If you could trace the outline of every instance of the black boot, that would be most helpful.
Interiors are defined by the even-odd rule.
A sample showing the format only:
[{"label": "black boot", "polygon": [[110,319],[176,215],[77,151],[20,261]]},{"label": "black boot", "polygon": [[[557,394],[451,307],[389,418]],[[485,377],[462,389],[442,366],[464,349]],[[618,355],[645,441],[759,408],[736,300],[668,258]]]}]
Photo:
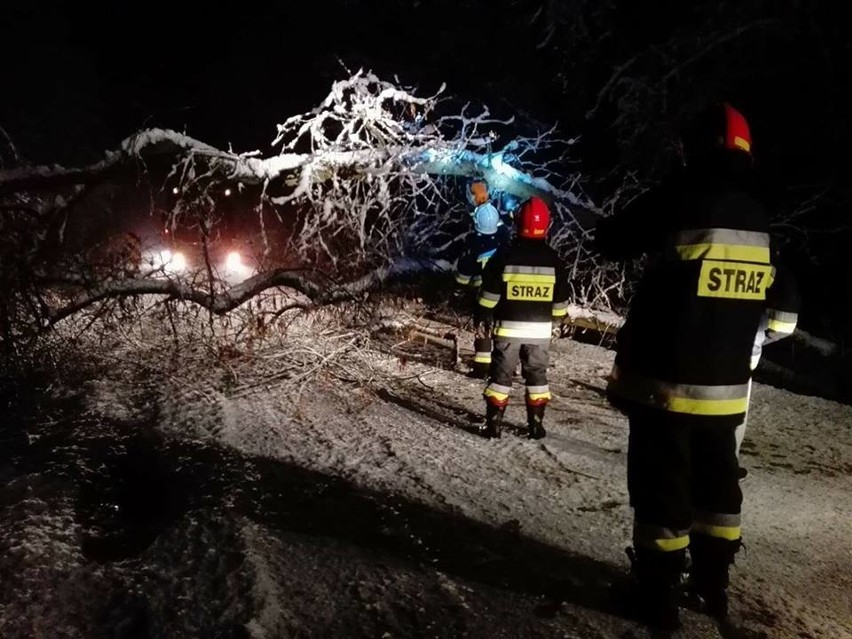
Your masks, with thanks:
[{"label": "black boot", "polygon": [[546,436],[546,432],[543,426],[543,421],[546,405],[542,403],[537,405],[527,405],[528,433],[528,437],[531,439],[540,439]]},{"label": "black boot", "polygon": [[486,408],[486,425],[484,433],[484,436],[488,438],[500,438],[502,422],[505,410],[505,406],[501,407],[496,406],[490,403],[487,403]]},{"label": "black boot", "polygon": [[681,580],[686,560],[686,550],[666,552],[640,548],[636,549],[628,548],[627,553],[631,561],[631,571],[630,580],[621,598],[620,606],[624,615],[635,620],[654,630],[667,635],[681,628],[679,605],[682,597],[681,588]]},{"label": "black boot", "polygon": [[694,532],[691,536],[690,548],[691,564],[688,590],[693,603],[697,609],[720,621],[724,621],[728,615],[728,601],[727,590],[729,583],[729,567],[734,561],[735,555],[741,546],[741,540],[732,541]]}]

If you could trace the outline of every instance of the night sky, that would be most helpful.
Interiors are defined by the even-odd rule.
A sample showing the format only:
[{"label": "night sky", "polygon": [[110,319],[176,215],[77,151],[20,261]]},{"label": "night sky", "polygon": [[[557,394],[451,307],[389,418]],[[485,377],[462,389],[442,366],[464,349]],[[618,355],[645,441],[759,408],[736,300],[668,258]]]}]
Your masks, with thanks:
[{"label": "night sky", "polygon": [[[318,104],[334,80],[346,77],[342,64],[354,70],[361,66],[431,93],[445,80],[449,93],[463,100],[481,100],[503,113],[521,112],[526,118],[548,124],[557,120],[567,135],[582,134],[581,169],[589,176],[592,195],[608,191],[607,175],[633,170],[641,177],[660,178],[660,144],[685,116],[710,99],[727,98],[744,111],[751,122],[757,160],[775,211],[790,212],[805,198],[818,196],[816,209],[803,224],[817,234],[787,233],[791,256],[809,287],[821,289],[820,304],[843,306],[849,298],[852,270],[841,256],[850,236],[852,196],[850,161],[850,42],[838,3],[754,0],[688,3],[659,0],[642,4],[623,0],[553,4],[555,14],[535,13],[540,3],[524,0],[327,0],[268,3],[119,3],[51,2],[37,1],[5,5],[0,23],[0,48],[4,62],[0,78],[0,123],[28,162],[74,164],[99,159],[103,152],[140,128],[156,126],[178,129],[215,146],[271,153],[276,123]],[[592,117],[585,117],[615,70],[624,64],[628,81],[606,97]],[[626,97],[631,89],[641,96],[638,102]]]}]

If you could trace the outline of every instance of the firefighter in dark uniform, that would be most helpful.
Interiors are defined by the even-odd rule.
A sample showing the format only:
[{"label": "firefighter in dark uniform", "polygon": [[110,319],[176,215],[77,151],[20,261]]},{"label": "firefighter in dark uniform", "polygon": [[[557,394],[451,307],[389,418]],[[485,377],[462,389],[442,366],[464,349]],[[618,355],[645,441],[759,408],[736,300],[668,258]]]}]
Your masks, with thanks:
[{"label": "firefighter in dark uniform", "polygon": [[[486,202],[477,206],[473,213],[474,233],[469,236],[463,252],[458,261],[455,278],[457,285],[470,290],[475,295],[482,283],[482,273],[486,265],[504,242],[504,236],[501,232],[502,225],[499,212],[492,204]],[[473,377],[484,378],[489,373],[493,344],[489,335],[478,328],[474,341],[474,361],[471,373]],[[475,298],[471,297],[467,303],[472,303]]]},{"label": "firefighter in dark uniform", "polygon": [[543,419],[546,405],[551,399],[546,372],[549,360],[549,349],[553,318],[561,319],[567,314],[568,302],[567,281],[556,252],[546,242],[551,217],[546,203],[538,197],[532,197],[523,204],[517,218],[517,236],[508,247],[499,250],[486,266],[478,299],[477,321],[492,329],[494,344],[488,385],[484,392],[486,403],[486,437],[500,437],[502,420],[512,386],[512,379],[519,360],[526,385],[526,397],[529,437],[535,439],[545,437]]},{"label": "firefighter in dark uniform", "polygon": [[719,104],[700,115],[682,137],[686,168],[599,224],[595,236],[598,249],[607,258],[621,260],[647,255],[651,256],[617,339],[617,354],[608,389],[609,400],[629,417],[627,483],[634,514],[632,587],[628,591],[629,611],[651,626],[669,631],[679,627],[680,581],[689,547],[691,589],[706,612],[722,621],[727,617],[729,569],[741,544],[741,495],[734,429],[743,421],[748,403],[751,351],[764,312],[796,313],[797,300],[772,263],[768,219],[751,186],[751,141],[747,121],[728,104]]}]

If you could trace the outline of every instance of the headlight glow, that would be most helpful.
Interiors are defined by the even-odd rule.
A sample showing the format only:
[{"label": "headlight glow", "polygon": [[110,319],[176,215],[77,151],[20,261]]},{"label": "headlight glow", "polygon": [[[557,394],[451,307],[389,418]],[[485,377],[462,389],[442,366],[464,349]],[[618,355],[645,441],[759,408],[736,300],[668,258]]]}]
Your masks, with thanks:
[{"label": "headlight glow", "polygon": [[227,254],[226,261],[226,268],[230,270],[235,271],[242,267],[242,262],[240,254],[235,251],[233,251]]},{"label": "headlight glow", "polygon": [[170,263],[168,264],[171,270],[175,272],[185,271],[187,264],[185,256],[179,252],[175,252],[171,257]]}]

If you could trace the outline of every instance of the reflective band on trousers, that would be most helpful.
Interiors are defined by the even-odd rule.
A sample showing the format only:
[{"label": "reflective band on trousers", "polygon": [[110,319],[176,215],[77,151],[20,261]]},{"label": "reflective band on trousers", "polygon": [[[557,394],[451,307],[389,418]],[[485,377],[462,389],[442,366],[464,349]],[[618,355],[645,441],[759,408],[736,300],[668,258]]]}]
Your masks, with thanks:
[{"label": "reflective band on trousers", "polygon": [[485,352],[475,352],[474,361],[476,363],[491,363],[491,351]]},{"label": "reflective band on trousers", "polygon": [[735,541],[741,538],[741,516],[738,514],[732,514],[710,513],[702,511],[697,511],[694,516],[693,530],[708,536],[724,539],[731,541]]},{"label": "reflective band on trousers", "polygon": [[494,333],[496,337],[517,338],[550,339],[552,330],[552,324],[550,321],[544,322],[529,322],[501,320],[496,327]]},{"label": "reflective band on trousers", "polygon": [[491,382],[486,388],[483,394],[488,399],[499,405],[504,404],[508,402],[509,394],[512,388]]},{"label": "reflective band on trousers", "polygon": [[675,530],[650,524],[635,522],[633,533],[634,541],[637,545],[655,550],[667,552],[677,551],[686,548],[689,544],[689,530]]},{"label": "reflective band on trousers", "polygon": [[538,385],[536,386],[527,386],[526,391],[527,403],[534,404],[545,403],[551,400],[552,398],[548,385]]},{"label": "reflective band on trousers", "polygon": [[748,382],[735,385],[714,385],[678,384],[625,373],[616,366],[611,373],[610,390],[624,398],[671,412],[687,414],[713,416],[735,415],[745,412],[748,405]]},{"label": "reflective band on trousers", "polygon": [[685,230],[675,233],[671,240],[676,258],[683,260],[698,260],[702,259],[747,262],[763,264],[770,264],[770,239],[768,233],[721,228]]}]

